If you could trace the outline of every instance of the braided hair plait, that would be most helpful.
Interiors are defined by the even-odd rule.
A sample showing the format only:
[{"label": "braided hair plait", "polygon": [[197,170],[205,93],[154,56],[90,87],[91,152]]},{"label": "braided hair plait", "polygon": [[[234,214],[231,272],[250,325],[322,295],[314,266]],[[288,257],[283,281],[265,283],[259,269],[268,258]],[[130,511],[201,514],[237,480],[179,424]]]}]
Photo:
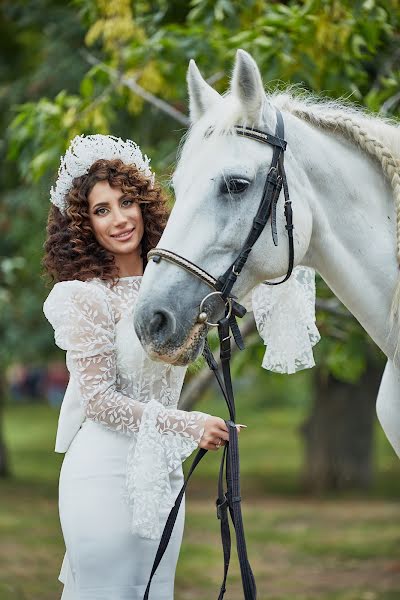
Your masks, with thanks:
[{"label": "braided hair plait", "polygon": [[[370,156],[379,162],[384,174],[390,183],[393,191],[396,215],[396,254],[398,265],[400,265],[400,159],[395,157],[389,148],[380,140],[367,131],[356,119],[347,114],[341,114],[337,112],[321,114],[310,112],[296,106],[289,109],[294,115],[311,123],[326,129],[338,131],[347,138],[353,141]],[[390,316],[390,322],[392,326],[396,318],[400,325],[400,278],[396,285],[391,307]]]}]

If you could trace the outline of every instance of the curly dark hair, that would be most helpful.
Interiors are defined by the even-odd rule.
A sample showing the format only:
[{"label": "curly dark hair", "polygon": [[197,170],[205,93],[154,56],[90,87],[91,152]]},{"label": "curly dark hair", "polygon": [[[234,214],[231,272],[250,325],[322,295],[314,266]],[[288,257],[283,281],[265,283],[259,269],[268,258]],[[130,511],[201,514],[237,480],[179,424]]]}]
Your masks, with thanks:
[{"label": "curly dark hair", "polygon": [[89,206],[88,197],[95,184],[100,181],[107,181],[111,187],[119,188],[123,193],[136,197],[141,209],[144,223],[144,231],[141,243],[141,255],[143,259],[143,269],[147,265],[147,252],[156,246],[165,227],[169,214],[167,199],[159,185],[151,186],[150,180],[133,165],[128,165],[117,159],[110,160],[100,159],[92,164],[87,174],[75,178],[66,198],[67,207],[65,216],[56,206],[52,205],[49,212],[47,224],[47,236],[44,246],[45,254],[42,260],[43,272],[44,277],[50,276],[52,282],[78,279],[84,281],[96,277],[117,283],[119,275],[119,270],[111,253],[97,242],[91,227],[88,212]]}]

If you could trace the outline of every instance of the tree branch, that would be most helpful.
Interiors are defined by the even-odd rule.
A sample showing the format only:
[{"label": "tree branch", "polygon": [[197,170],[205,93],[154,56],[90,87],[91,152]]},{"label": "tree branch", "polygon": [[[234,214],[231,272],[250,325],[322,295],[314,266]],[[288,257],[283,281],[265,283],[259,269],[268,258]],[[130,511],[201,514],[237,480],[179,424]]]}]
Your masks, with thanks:
[{"label": "tree branch", "polygon": [[381,114],[386,114],[398,104],[400,103],[400,91],[389,98],[383,103],[381,108],[379,112]]},{"label": "tree branch", "polygon": [[85,50],[81,52],[85,59],[89,64],[98,66],[102,70],[107,73],[120,84],[128,88],[140,97],[184,126],[188,127],[190,123],[189,119],[186,115],[169,104],[143,88],[138,84],[134,78],[125,77],[122,73],[100,61],[93,55]]}]

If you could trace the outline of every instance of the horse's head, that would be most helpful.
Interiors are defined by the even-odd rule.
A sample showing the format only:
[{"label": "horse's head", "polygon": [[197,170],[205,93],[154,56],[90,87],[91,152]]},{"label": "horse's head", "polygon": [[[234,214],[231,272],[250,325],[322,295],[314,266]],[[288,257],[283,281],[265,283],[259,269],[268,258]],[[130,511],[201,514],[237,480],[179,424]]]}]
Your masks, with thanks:
[{"label": "horse's head", "polygon": [[[271,146],[235,134],[234,125],[243,125],[274,133],[276,124],[276,111],[264,92],[261,76],[256,63],[246,52],[238,50],[229,94],[221,96],[204,81],[194,62],[190,63],[188,74],[191,125],[173,179],[176,201],[167,225],[158,246],[176,253],[201,267],[216,278],[224,273],[237,256],[250,230],[260,202],[273,151]],[[135,313],[135,328],[143,346],[152,358],[180,365],[187,364],[198,356],[202,349],[207,329],[206,325],[197,321],[201,300],[212,290],[198,278],[176,265],[162,259],[157,263],[150,260],[143,278]],[[286,274],[288,266],[288,246],[283,205],[284,201],[282,192],[277,205],[277,217],[278,247],[273,244],[270,221],[256,242],[232,292],[240,300],[259,282]],[[289,144],[285,156],[285,166],[294,216],[294,265],[300,263],[308,248],[312,226],[311,213],[303,194],[307,181],[304,173],[300,172],[290,148],[291,135],[287,128],[295,119],[285,115],[285,136]],[[224,315],[224,304],[218,296],[211,296],[206,305],[208,320],[215,322]]]}]

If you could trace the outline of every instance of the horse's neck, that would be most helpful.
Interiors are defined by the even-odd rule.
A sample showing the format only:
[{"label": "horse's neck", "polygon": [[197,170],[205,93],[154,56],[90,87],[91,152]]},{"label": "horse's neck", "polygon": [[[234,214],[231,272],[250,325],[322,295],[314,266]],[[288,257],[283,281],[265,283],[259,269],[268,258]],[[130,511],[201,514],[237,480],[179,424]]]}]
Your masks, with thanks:
[{"label": "horse's neck", "polygon": [[[338,298],[344,303],[387,356],[393,357],[398,331],[394,329],[390,336],[389,317],[391,302],[398,276],[398,267],[396,258],[395,209],[392,193],[379,165],[353,144],[338,136],[314,129],[296,119],[297,130],[291,143],[288,127],[288,141],[291,145],[292,152],[307,174],[312,190],[313,233],[309,249],[303,262],[317,270]],[[301,135],[306,135],[307,152],[300,152],[305,142]]]}]

